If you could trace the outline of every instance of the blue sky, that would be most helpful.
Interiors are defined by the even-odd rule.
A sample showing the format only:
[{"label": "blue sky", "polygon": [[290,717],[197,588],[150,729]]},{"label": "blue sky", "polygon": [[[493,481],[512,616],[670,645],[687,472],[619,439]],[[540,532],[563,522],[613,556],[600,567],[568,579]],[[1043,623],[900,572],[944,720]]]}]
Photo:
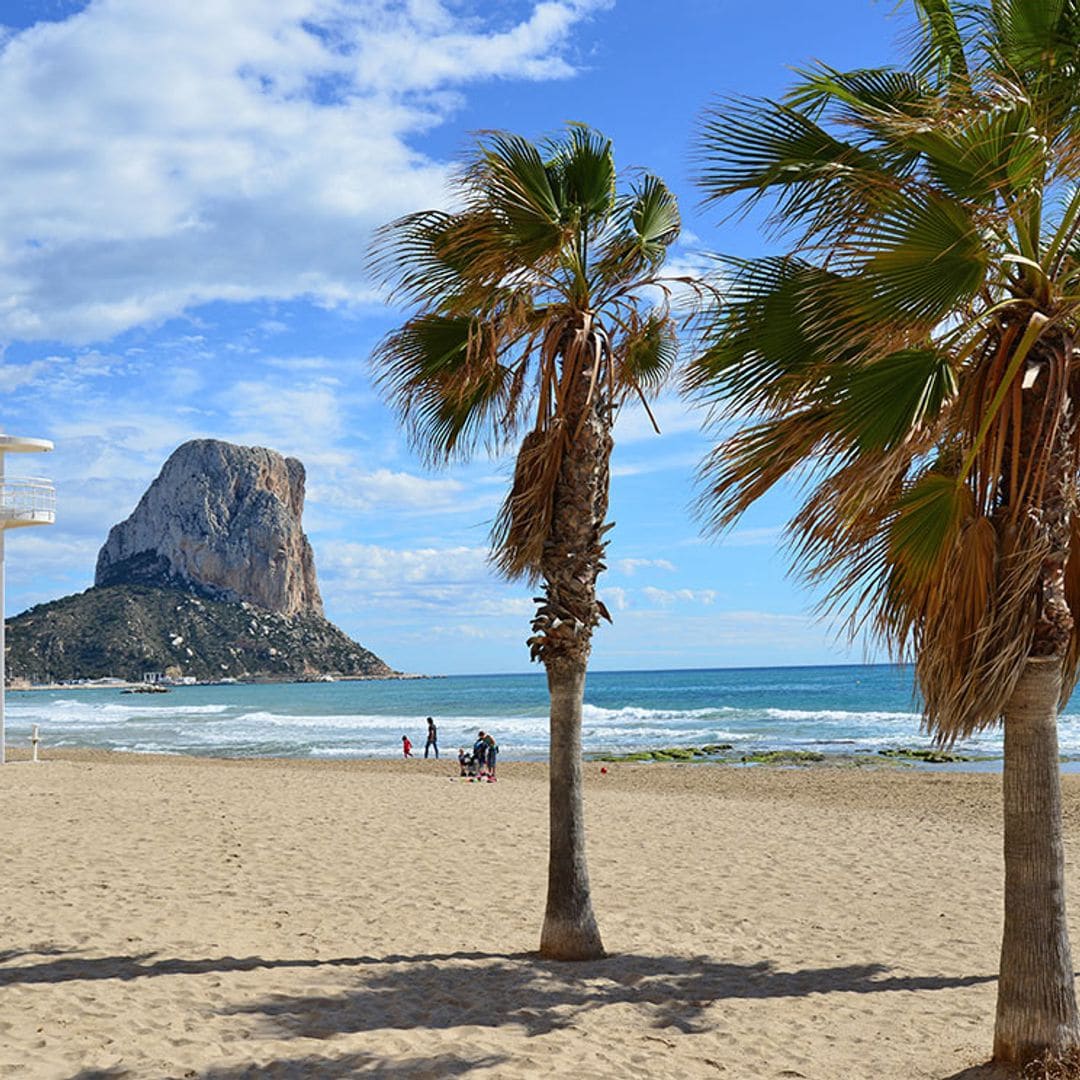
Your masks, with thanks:
[{"label": "blue sky", "polygon": [[[369,231],[396,215],[445,202],[447,175],[477,129],[506,128],[534,137],[585,121],[613,138],[620,168],[644,167],[663,176],[680,196],[686,230],[674,262],[693,267],[709,249],[751,255],[765,247],[754,221],[726,222],[700,208],[692,181],[692,132],[703,107],[725,94],[778,95],[794,67],[819,59],[844,69],[893,61],[908,16],[889,0],[760,0],[750,5],[732,0],[501,0],[188,0],[182,5],[149,0],[0,0],[0,176],[0,430],[54,439],[57,453],[30,465],[58,482],[58,524],[9,534],[7,614],[88,586],[108,526],[126,517],[171,450],[190,437],[215,437],[274,448],[303,460],[309,473],[306,518],[328,616],[400,670],[440,673],[526,670],[530,589],[498,580],[485,565],[487,528],[502,496],[510,462],[485,460],[431,472],[412,454],[368,380],[366,357],[400,314],[384,306],[362,270]],[[795,503],[789,492],[770,495],[724,541],[704,540],[692,515],[695,467],[708,446],[697,415],[669,395],[657,407],[663,434],[655,437],[642,413],[627,408],[616,430],[610,559],[600,587],[616,625],[599,629],[592,658],[595,669],[827,663],[862,659],[812,615],[814,597],[790,579],[779,535]]]}]

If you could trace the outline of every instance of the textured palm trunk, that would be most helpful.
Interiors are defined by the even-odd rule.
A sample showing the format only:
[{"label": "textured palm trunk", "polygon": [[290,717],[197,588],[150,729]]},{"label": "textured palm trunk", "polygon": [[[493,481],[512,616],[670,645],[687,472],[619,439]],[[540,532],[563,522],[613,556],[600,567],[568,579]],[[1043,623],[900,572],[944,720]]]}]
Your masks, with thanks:
[{"label": "textured palm trunk", "polygon": [[1048,546],[1041,566],[1036,620],[1030,654],[1004,713],[1003,817],[1005,878],[1004,921],[994,1042],[994,1060],[1015,1065],[1070,1057],[1080,1044],[1080,1029],[1067,924],[1057,719],[1063,684],[1063,670],[1074,628],[1074,616],[1069,606],[1066,579],[1075,488],[1075,461],[1071,443],[1075,419],[1069,393],[1048,401],[1053,382],[1046,371],[1067,372],[1072,342],[1066,342],[1063,351],[1046,351],[1046,370],[1024,394],[1021,457],[1047,454],[1047,434],[1041,424],[1056,412],[1042,504],[1026,511],[1029,520],[1035,520]]},{"label": "textured palm trunk", "polygon": [[586,858],[582,786],[581,745],[582,707],[586,672],[584,664],[555,661],[548,666],[548,682],[551,700],[548,893],[540,949],[542,955],[553,959],[570,960],[594,959],[605,954],[592,906]]},{"label": "textured palm trunk", "polygon": [[994,1060],[1022,1065],[1038,1057],[1059,1056],[1080,1044],[1080,1030],[1066,917],[1057,726],[1058,701],[1061,690],[1061,662],[1058,657],[1030,658],[1009,704],[1005,719],[1004,806],[1005,912],[994,1044]]},{"label": "textured palm trunk", "polygon": [[563,960],[588,960],[605,955],[592,907],[586,858],[582,795],[581,730],[586,671],[593,632],[600,616],[595,584],[602,569],[612,443],[608,410],[599,398],[590,399],[591,365],[584,365],[564,417],[568,439],[553,496],[552,525],[542,562],[545,598],[532,626],[541,639],[537,651],[546,668],[551,701],[550,729],[549,877],[546,908],[540,946],[541,956]]}]

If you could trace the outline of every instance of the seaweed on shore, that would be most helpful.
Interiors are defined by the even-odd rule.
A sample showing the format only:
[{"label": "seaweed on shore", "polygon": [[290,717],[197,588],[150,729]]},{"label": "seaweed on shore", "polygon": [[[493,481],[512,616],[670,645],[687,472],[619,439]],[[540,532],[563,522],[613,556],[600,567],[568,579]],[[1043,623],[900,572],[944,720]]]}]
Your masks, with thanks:
[{"label": "seaweed on shore", "polygon": [[781,765],[805,765],[823,762],[827,760],[827,755],[821,752],[790,749],[751,752],[738,758],[741,763],[752,764]]},{"label": "seaweed on shore", "polygon": [[638,751],[620,754],[591,755],[591,760],[609,763],[629,763],[658,761],[663,762],[685,762],[703,758],[714,758],[734,748],[731,744],[707,744],[700,747],[673,747]]},{"label": "seaweed on shore", "polygon": [[977,761],[987,759],[985,755],[968,755],[947,751],[925,748],[897,747],[877,750],[878,756],[935,764],[944,764]]}]

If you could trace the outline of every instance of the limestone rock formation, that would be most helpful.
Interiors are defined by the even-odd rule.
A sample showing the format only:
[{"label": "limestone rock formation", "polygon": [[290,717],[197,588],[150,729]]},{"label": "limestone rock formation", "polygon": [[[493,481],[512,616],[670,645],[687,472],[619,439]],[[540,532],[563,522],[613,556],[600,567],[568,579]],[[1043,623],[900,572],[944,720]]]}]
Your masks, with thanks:
[{"label": "limestone rock formation", "polygon": [[231,602],[246,601],[268,611],[287,615],[323,613],[311,547],[301,526],[305,492],[305,471],[301,462],[265,448],[239,446],[213,439],[189,441],[174,451],[129,518],[112,528],[97,560],[95,586],[142,585],[183,589],[213,599]]},{"label": "limestone rock formation", "polygon": [[316,677],[389,678],[399,674],[324,618],[311,547],[301,528],[305,476],[303,464],[268,449],[241,447],[215,440],[195,440],[176,449],[127,521],[113,527],[98,559],[94,588],[32,608],[10,621],[8,628],[8,674],[32,682],[118,677],[138,680],[149,673],[175,673],[200,680],[312,678]]}]

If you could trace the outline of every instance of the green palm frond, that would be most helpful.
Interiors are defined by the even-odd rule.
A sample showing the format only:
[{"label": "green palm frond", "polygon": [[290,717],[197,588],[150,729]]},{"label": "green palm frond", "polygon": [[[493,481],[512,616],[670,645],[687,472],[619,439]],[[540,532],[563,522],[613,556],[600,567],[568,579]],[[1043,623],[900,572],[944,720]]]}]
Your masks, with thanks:
[{"label": "green palm frond", "polygon": [[520,419],[516,412],[522,403],[517,373],[521,367],[503,364],[497,333],[471,317],[430,314],[417,316],[381,342],[374,356],[379,389],[401,404],[413,444],[432,462],[467,453],[481,441],[497,443],[512,435]]},{"label": "green palm frond", "polygon": [[921,585],[938,570],[947,559],[965,521],[974,516],[974,503],[970,490],[956,483],[956,477],[930,470],[922,474],[900,499],[889,532],[890,562],[897,567],[907,583]]},{"label": "green palm frond", "polygon": [[852,293],[868,306],[867,315],[906,319],[932,325],[971,299],[978,291],[985,277],[988,258],[982,234],[961,203],[936,195],[923,198],[906,197],[895,202],[890,212],[866,227],[862,241],[865,254],[852,278]]},{"label": "green palm frond", "polygon": [[801,74],[782,104],[742,101],[712,113],[701,134],[704,196],[739,210],[766,199],[774,234],[790,238],[788,252],[757,261],[720,260],[725,282],[683,384],[718,417],[750,416],[751,424],[719,444],[703,465],[703,513],[712,528],[726,528],[781,479],[797,480],[807,495],[789,528],[803,576],[825,588],[825,607],[916,665],[929,730],[946,742],[998,722],[1030,652],[1061,657],[1064,685],[1075,686],[1080,668],[1080,532],[1072,516],[1080,500],[1080,427],[1073,419],[1080,309],[1080,0],[914,0],[921,26],[909,70],[836,71],[822,65]]},{"label": "green palm frond", "polygon": [[480,445],[499,449],[524,434],[513,486],[491,532],[496,564],[510,577],[540,575],[552,525],[552,503],[566,457],[593,411],[608,424],[627,394],[652,394],[663,382],[674,361],[677,339],[667,303],[655,297],[669,288],[657,274],[681,227],[676,199],[660,179],[644,173],[620,193],[610,139],[576,123],[560,136],[537,144],[512,133],[485,132],[455,182],[460,211],[423,211],[392,222],[376,235],[371,264],[395,299],[414,306],[412,314],[375,349],[372,358],[377,386],[400,415],[415,446],[432,462],[469,457]]},{"label": "green palm frond", "polygon": [[500,239],[519,262],[534,262],[556,254],[564,240],[566,210],[559,184],[559,170],[544,160],[538,148],[520,136],[494,132],[484,146],[479,159],[470,172],[473,206],[491,213],[500,225]]},{"label": "green palm frond", "polygon": [[822,366],[830,356],[826,343],[828,322],[823,316],[835,299],[840,277],[798,258],[771,257],[755,260],[721,259],[729,279],[711,325],[705,332],[706,344],[685,374],[686,388],[715,402],[723,402],[728,412],[754,414],[788,398],[791,386],[818,379]]},{"label": "green palm frond", "polygon": [[925,74],[936,73],[947,88],[962,88],[969,80],[969,68],[964,35],[956,16],[956,5],[950,0],[914,0],[914,5],[923,23],[924,33],[913,58],[916,71]]},{"label": "green palm frond", "polygon": [[959,199],[986,202],[1005,190],[1011,195],[1022,193],[1045,174],[1047,146],[1033,125],[1030,102],[1022,92],[998,88],[975,108],[933,125],[909,124],[910,133],[899,132],[899,136],[907,146],[921,154],[932,177]]},{"label": "green palm frond", "polygon": [[823,64],[813,69],[798,72],[800,80],[783,98],[786,107],[816,116],[829,106],[841,105],[844,117],[856,123],[876,114],[896,114],[909,117],[920,117],[935,100],[932,86],[916,73],[888,68],[864,69],[842,73]]},{"label": "green palm frond", "polygon": [[585,126],[576,124],[571,126],[565,143],[554,142],[550,144],[550,158],[547,168],[563,214],[574,213],[579,214],[582,222],[590,232],[603,225],[612,211],[616,193],[616,176],[611,141]]},{"label": "green palm frond", "polygon": [[949,357],[933,349],[909,349],[890,354],[863,366],[852,365],[841,399],[837,405],[837,429],[849,435],[861,452],[894,449],[910,438],[916,430],[936,420],[943,408],[956,395],[957,383]]},{"label": "green palm frond", "polygon": [[665,316],[651,312],[642,317],[635,312],[617,351],[620,358],[618,366],[620,383],[639,391],[655,392],[663,386],[675,364],[678,353],[678,337],[670,320]]},{"label": "green palm frond", "polygon": [[881,162],[862,148],[837,137],[798,109],[766,100],[732,99],[714,106],[706,114],[701,137],[704,155],[698,181],[706,190],[706,201],[714,201],[740,192],[759,197],[772,187],[798,190],[846,180],[888,182],[892,179],[881,170]]},{"label": "green palm frond", "polygon": [[647,174],[631,186],[629,193],[619,201],[611,218],[611,229],[598,254],[596,265],[596,279],[601,286],[621,285],[651,271],[663,263],[670,247],[677,239],[681,228],[681,220],[675,196],[659,178]]}]

